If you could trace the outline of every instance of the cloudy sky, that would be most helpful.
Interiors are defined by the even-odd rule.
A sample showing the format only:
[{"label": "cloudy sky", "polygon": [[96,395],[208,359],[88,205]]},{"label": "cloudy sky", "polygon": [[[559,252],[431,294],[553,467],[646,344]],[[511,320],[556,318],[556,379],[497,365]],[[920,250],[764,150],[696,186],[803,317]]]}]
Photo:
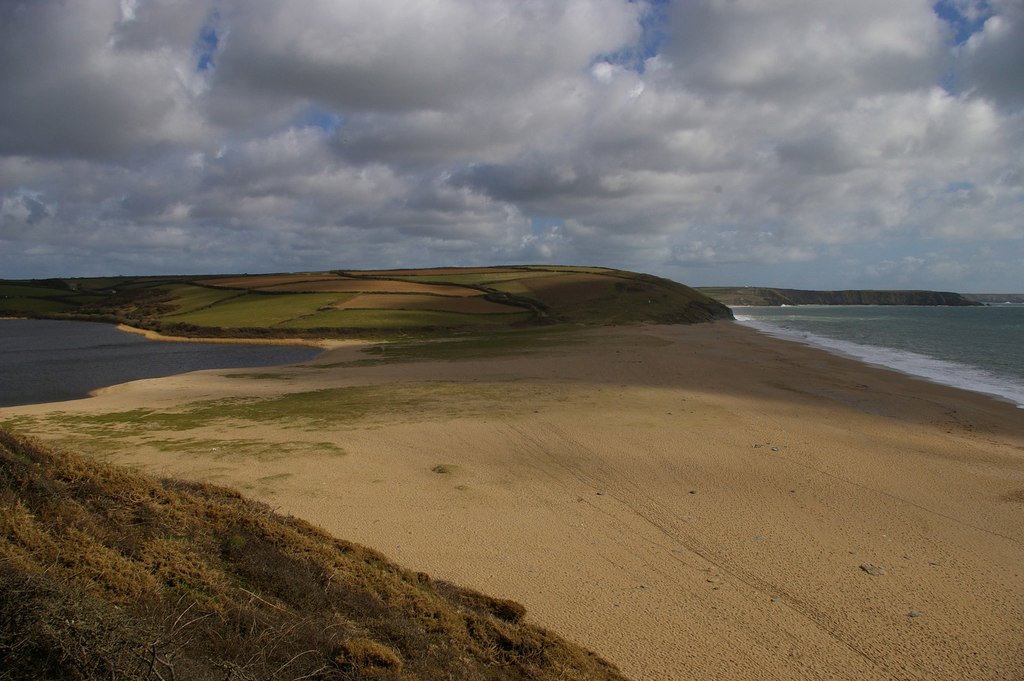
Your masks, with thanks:
[{"label": "cloudy sky", "polygon": [[808,288],[926,288],[978,292],[1024,292],[1024,0],[688,0],[384,0],[0,0],[0,278],[539,263],[602,265],[659,274],[693,285],[766,285]]}]

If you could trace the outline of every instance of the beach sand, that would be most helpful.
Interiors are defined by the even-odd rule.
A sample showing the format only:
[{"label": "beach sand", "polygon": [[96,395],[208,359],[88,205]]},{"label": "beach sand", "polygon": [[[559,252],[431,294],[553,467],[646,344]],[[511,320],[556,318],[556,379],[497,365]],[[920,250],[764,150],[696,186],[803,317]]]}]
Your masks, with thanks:
[{"label": "beach sand", "polygon": [[[690,326],[640,326],[580,331],[577,340],[510,357],[363,365],[353,345],[328,351],[312,364],[256,372],[210,371],[119,385],[83,401],[0,409],[0,419],[25,432],[158,475],[204,480],[236,487],[282,512],[306,518],[342,538],[376,548],[406,567],[526,605],[529,619],[597,652],[634,679],[1024,679],[1024,411],[1008,403],[922,381],[763,335],[730,321]],[[277,406],[221,422],[160,419],[130,410],[182,412],[189,403],[239,398],[267,400]],[[314,390],[307,419],[282,395]]]}]

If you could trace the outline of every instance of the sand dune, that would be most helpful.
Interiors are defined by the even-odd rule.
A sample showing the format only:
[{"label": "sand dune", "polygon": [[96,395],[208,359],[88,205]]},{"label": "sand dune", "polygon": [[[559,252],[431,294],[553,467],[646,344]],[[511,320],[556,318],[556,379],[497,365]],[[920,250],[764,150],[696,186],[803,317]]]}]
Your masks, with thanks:
[{"label": "sand dune", "polygon": [[[528,618],[596,651],[635,679],[1024,679],[1024,411],[982,396],[937,386],[768,337],[727,321],[701,325],[627,327],[580,332],[584,341],[516,357],[361,366],[344,363],[360,355],[353,345],[328,351],[314,364],[239,377],[237,372],[202,372],[117,386],[85,401],[1,409],[0,420],[14,419],[17,429],[51,439],[94,437],[93,451],[148,472],[227,483],[343,537],[380,550],[402,565],[527,605]],[[135,409],[178,410],[198,400],[274,396],[321,389],[340,401],[316,402],[316,420],[260,417],[192,424],[187,430],[145,425],[83,432],[91,417]],[[340,403],[349,394],[366,396],[359,410]],[[884,574],[871,575],[864,565],[884,566]]]}]

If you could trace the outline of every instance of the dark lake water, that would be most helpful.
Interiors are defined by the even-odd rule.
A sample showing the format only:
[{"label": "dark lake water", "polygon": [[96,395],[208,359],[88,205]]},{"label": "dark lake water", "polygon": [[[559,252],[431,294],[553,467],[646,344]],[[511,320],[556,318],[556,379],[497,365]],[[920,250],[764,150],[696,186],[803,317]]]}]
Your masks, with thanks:
[{"label": "dark lake water", "polygon": [[78,399],[99,388],[139,379],[173,375],[198,370],[273,366],[308,361],[323,351],[311,347],[199,343],[180,343],[150,341],[138,335],[122,332],[107,324],[42,320],[0,320],[0,407]]}]

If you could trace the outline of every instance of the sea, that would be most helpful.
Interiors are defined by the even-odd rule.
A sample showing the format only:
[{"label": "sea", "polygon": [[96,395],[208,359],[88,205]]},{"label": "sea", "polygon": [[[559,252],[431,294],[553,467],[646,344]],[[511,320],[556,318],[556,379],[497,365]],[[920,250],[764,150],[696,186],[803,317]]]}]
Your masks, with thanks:
[{"label": "sea", "polygon": [[768,307],[732,307],[737,321],[767,334],[807,344],[874,365],[885,367],[942,384],[986,394],[1024,407],[1024,304],[995,304],[984,306],[955,307],[923,306],[829,306],[819,305]]},{"label": "sea", "polygon": [[69,321],[0,319],[0,407],[61,401],[85,397],[96,389],[139,379],[161,377],[205,369],[255,368],[302,362],[315,358],[322,350],[310,347],[266,345],[162,342],[148,340],[139,335],[123,332],[109,324]]}]

